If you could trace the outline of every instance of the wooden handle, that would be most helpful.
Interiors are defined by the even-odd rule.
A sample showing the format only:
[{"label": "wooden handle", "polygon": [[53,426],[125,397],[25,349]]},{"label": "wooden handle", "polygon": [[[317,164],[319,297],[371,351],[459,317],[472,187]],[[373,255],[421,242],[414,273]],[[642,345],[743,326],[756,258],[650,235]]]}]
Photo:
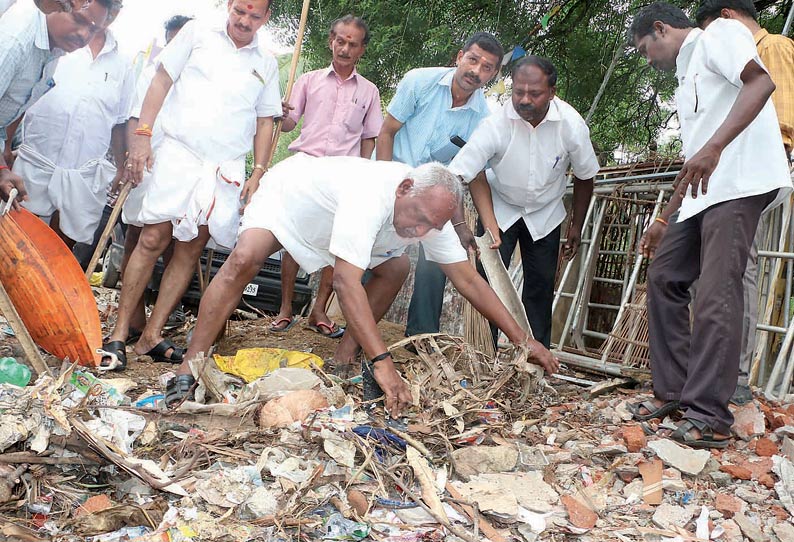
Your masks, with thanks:
[{"label": "wooden handle", "polygon": [[124,204],[130,192],[133,187],[131,183],[127,182],[124,185],[118,197],[112,212],[97,245],[93,255],[86,270],[86,278],[90,281],[92,275],[101,254],[115,226]]},{"label": "wooden handle", "polygon": [[[309,10],[310,0],[304,0],[303,3],[300,22],[297,35],[296,42],[291,63],[287,86],[285,92],[284,101],[289,102],[294,82],[301,50]],[[269,156],[267,162],[267,166],[270,167],[275,154],[281,131],[281,120],[278,120],[274,128],[274,132]]]}]

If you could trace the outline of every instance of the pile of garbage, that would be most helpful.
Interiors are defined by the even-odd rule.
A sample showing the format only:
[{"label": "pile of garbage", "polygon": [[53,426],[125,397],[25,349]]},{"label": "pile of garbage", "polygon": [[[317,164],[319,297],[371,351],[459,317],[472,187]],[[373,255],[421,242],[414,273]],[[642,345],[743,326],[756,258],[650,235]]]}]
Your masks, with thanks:
[{"label": "pile of garbage", "polygon": [[572,383],[544,383],[519,352],[504,353],[496,360],[488,359],[458,338],[434,334],[410,339],[418,353],[399,365],[411,388],[415,404],[404,419],[390,419],[380,405],[362,403],[360,378],[343,382],[323,372],[321,359],[311,354],[271,349],[247,349],[229,357],[218,356],[192,368],[199,382],[195,399],[170,412],[164,407],[161,388],[141,391],[129,379],[103,379],[77,366],[64,366],[56,378],[44,375],[26,387],[0,384],[0,540],[116,542],[278,540],[478,541],[537,540],[636,540],[794,542],[794,406],[756,401],[736,410],[735,441],[728,449],[713,452],[689,449],[645,432],[632,421],[627,406],[645,395],[633,390],[601,385],[589,390]]}]

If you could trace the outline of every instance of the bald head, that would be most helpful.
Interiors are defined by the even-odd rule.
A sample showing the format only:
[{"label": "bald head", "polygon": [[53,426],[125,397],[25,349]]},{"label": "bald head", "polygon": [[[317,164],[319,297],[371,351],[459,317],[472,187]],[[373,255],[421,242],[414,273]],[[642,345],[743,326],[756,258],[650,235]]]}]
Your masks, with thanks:
[{"label": "bald head", "polygon": [[433,230],[441,230],[452,217],[462,199],[463,188],[458,178],[440,163],[428,163],[420,166],[411,171],[397,188],[393,224],[398,235],[405,238],[418,238],[426,235]]}]

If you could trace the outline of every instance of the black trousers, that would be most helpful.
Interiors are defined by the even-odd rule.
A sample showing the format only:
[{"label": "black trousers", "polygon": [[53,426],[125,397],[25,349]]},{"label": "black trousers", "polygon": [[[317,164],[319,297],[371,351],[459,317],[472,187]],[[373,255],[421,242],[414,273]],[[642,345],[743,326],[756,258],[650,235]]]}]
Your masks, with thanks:
[{"label": "black trousers", "polygon": [[[742,341],[742,322],[744,310],[743,278],[750,250],[761,214],[777,194],[776,190],[766,194],[731,200],[713,206],[682,222],[670,223],[648,271],[648,314],[650,357],[655,397],[665,401],[679,400],[685,416],[705,423],[715,432],[729,434],[734,417],[727,406],[737,384]],[[697,293],[692,308],[692,323],[690,327],[690,285],[698,279]]]},{"label": "black trousers", "polygon": [[[523,285],[521,297],[535,339],[542,343],[546,348],[550,347],[552,327],[552,308],[556,273],[559,254],[561,225],[557,227],[546,236],[536,241],[532,237],[523,219],[520,219],[506,231],[500,231],[502,243],[499,248],[501,259],[508,269],[517,244],[520,250],[523,273]],[[478,221],[477,230],[478,237],[484,233],[482,225]],[[484,270],[478,262],[478,271],[485,278]],[[498,331],[492,326],[495,341]]]}]

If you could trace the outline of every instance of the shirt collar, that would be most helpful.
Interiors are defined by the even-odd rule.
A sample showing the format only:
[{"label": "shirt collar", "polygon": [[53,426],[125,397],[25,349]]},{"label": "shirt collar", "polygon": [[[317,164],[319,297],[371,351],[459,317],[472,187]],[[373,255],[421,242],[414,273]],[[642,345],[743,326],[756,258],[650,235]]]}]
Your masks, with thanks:
[{"label": "shirt collar", "polygon": [[767,30],[762,28],[757,32],[753,35],[756,45],[764,38],[770,33]]},{"label": "shirt collar", "polygon": [[[549,109],[545,117],[538,125],[539,126],[545,122],[557,122],[562,120],[561,111],[558,102],[558,98],[555,96],[549,105]],[[512,100],[511,100],[504,105],[508,118],[515,120],[519,120],[529,123],[519,116],[512,103]]]},{"label": "shirt collar", "polygon": [[118,47],[117,41],[112,33],[109,29],[105,29],[105,43],[102,49],[97,56],[97,59],[106,54],[109,54],[116,51]]},{"label": "shirt collar", "polygon": [[[221,34],[236,48],[236,46],[227,31],[227,27],[229,23],[228,19],[221,20],[217,20],[212,24],[211,29]],[[256,32],[251,42],[248,44],[239,49],[255,49],[259,47],[258,38],[258,32]]]},{"label": "shirt collar", "polygon": [[[326,76],[330,76],[332,74],[336,76],[341,80],[341,77],[339,77],[333,66],[333,64],[332,64],[325,70],[326,72]],[[351,74],[346,80],[352,79],[359,76],[355,65]]]},{"label": "shirt collar", "polygon": [[50,47],[46,15],[36,9],[37,12],[35,16],[35,32],[34,43],[36,47],[42,50],[50,51]]},{"label": "shirt collar", "polygon": [[680,48],[676,60],[676,70],[678,74],[685,70],[693,48],[698,39],[703,32],[700,28],[693,28],[687,35]]},{"label": "shirt collar", "polygon": [[[458,109],[465,109],[469,108],[479,113],[482,113],[487,110],[487,104],[485,100],[484,94],[481,88],[477,88],[474,92],[463,106],[458,107]],[[438,85],[449,87],[449,92],[451,97],[451,89],[455,68],[450,68],[442,77],[438,82]]]}]

